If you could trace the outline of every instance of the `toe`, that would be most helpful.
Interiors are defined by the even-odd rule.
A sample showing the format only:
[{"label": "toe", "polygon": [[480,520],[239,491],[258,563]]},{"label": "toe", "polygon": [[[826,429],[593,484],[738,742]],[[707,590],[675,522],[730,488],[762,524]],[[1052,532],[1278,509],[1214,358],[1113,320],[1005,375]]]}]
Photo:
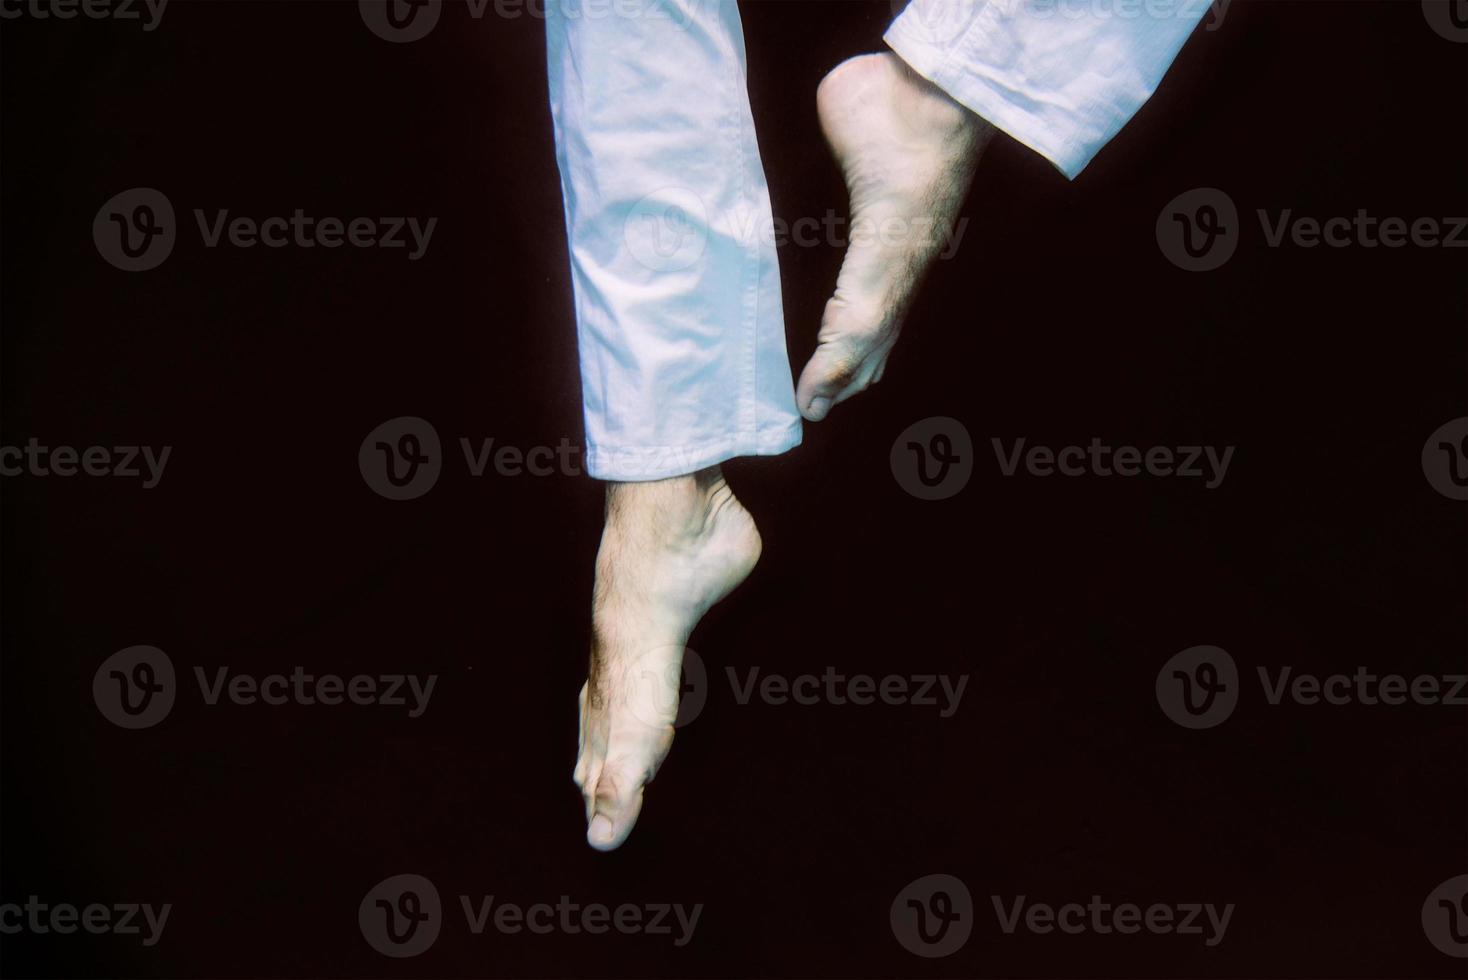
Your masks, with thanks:
[{"label": "toe", "polygon": [[821,421],[855,379],[861,367],[861,359],[853,357],[844,341],[831,341],[820,344],[803,370],[797,385],[797,404],[803,416],[811,421]]},{"label": "toe", "polygon": [[848,340],[836,340],[821,344],[803,370],[797,385],[797,404],[803,416],[810,421],[820,421],[826,417],[832,407],[865,390],[878,379],[892,345],[883,344],[857,352]]},{"label": "toe", "polygon": [[646,768],[629,760],[621,760],[617,764],[604,767],[590,800],[590,815],[587,834],[588,843],[597,850],[608,851],[618,848],[629,836],[641,811],[645,785],[648,777]]}]

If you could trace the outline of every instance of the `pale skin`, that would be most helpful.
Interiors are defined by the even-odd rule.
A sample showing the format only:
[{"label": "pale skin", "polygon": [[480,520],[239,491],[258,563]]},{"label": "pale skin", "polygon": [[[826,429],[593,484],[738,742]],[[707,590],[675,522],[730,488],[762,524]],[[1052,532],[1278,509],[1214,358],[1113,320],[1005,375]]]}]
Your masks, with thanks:
[{"label": "pale skin", "polygon": [[[596,563],[589,677],[580,694],[580,743],[574,778],[585,799],[588,843],[598,850],[614,850],[628,838],[642,808],[644,792],[672,747],[682,655],[690,633],[707,610],[745,581],[758,560],[762,543],[753,521],[715,467],[658,482],[608,483],[606,519]],[[907,67],[895,54],[885,53],[853,57],[829,73],[817,91],[817,107],[822,130],[848,186],[853,222],[923,229],[908,236],[854,236],[822,318],[817,349],[802,371],[796,389],[796,403],[806,420],[821,421],[838,404],[881,380],[916,288],[942,247],[942,232],[953,224],[993,128]]]}]

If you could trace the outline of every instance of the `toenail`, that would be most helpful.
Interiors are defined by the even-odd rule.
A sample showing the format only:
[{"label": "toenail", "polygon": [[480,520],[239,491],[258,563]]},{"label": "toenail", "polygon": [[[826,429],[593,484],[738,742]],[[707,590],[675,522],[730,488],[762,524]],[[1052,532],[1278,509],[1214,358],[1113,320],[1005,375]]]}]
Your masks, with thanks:
[{"label": "toenail", "polygon": [[613,824],[605,815],[596,814],[589,825],[588,832],[588,839],[595,844],[608,844],[613,838]]}]

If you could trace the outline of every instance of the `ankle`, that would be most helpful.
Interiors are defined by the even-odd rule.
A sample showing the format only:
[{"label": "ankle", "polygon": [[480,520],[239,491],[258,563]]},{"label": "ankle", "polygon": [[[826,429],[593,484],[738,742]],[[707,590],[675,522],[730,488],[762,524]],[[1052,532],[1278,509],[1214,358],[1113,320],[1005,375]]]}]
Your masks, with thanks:
[{"label": "ankle", "polygon": [[719,467],[715,466],[689,474],[662,480],[633,483],[609,483],[607,491],[606,526],[608,531],[673,545],[693,543],[704,532],[720,498],[730,494]]},{"label": "ankle", "polygon": [[943,89],[912,68],[898,55],[889,51],[886,55],[894,84],[894,103],[899,119],[930,137],[935,136],[961,145],[979,141],[986,130],[992,129],[982,118],[954,99]]}]

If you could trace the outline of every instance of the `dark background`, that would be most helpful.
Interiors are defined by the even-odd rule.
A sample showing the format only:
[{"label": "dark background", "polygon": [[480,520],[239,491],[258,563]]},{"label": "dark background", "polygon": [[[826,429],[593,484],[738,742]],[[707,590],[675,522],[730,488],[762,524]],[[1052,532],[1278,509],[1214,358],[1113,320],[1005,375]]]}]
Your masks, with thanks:
[{"label": "dark background", "polygon": [[[473,19],[453,1],[428,39],[392,46],[365,29],[355,2],[171,2],[159,27],[90,20],[0,22],[3,94],[3,444],[173,446],[160,486],[115,479],[12,477],[3,480],[3,822],[0,900],[174,903],[162,943],[112,936],[4,936],[0,968],[6,976],[303,977],[1464,976],[1424,938],[1418,913],[1429,890],[1467,869],[1468,727],[1463,708],[1267,705],[1253,672],[1464,672],[1465,509],[1429,487],[1418,461],[1427,434],[1465,411],[1464,251],[1266,248],[1254,212],[1421,217],[1467,214],[1468,49],[1430,31],[1417,2],[1235,2],[1218,32],[1196,32],[1153,101],[1074,184],[1006,138],[980,167],[958,256],[936,267],[881,386],[838,410],[788,456],[726,467],[765,535],[763,563],[692,638],[714,680],[704,713],[681,732],[628,846],[611,856],[589,851],[572,769],[602,488],[585,477],[469,477],[457,439],[535,446],[582,437],[570,289],[537,20]],[[878,47],[888,2],[745,2],[752,99],[777,214],[788,220],[846,207],[840,179],[816,133],[814,86],[842,58]],[[430,709],[205,706],[193,688],[193,667],[234,671],[439,674]],[[1236,902],[1227,938],[1001,934],[989,895],[1035,901]],[[512,902],[704,902],[693,943],[642,935],[469,935],[458,894]],[[989,438],[1036,444],[1236,445],[1227,480],[1001,477]],[[426,258],[385,250],[203,248],[191,209],[260,217],[438,216]],[[969,674],[961,708],[736,705],[724,666],[783,673]],[[448,906],[444,934],[417,960],[384,959],[358,933],[356,905],[373,883],[404,871],[432,878]],[[1222,727],[1189,732],[1158,710],[1153,677],[1170,655],[1203,642],[1228,649],[1245,675],[1245,698]],[[179,704],[157,728],[124,732],[101,717],[89,694],[100,661],[134,643],[160,646],[183,675]],[[98,257],[90,224],[104,200],[135,185],[163,190],[188,226],[161,268],[128,275]],[[1166,262],[1153,235],[1163,205],[1199,185],[1226,189],[1245,217],[1240,252],[1218,272],[1191,275]],[[963,878],[978,902],[975,935],[949,959],[920,960],[893,940],[887,908],[907,882],[939,871]],[[354,460],[367,431],[401,414],[428,418],[446,442],[445,474],[424,498],[392,503],[367,488]],[[887,454],[899,431],[935,414],[963,420],[978,452],[973,481],[949,501],[917,501],[893,480]],[[804,364],[841,255],[834,247],[781,249],[792,364]]]}]

